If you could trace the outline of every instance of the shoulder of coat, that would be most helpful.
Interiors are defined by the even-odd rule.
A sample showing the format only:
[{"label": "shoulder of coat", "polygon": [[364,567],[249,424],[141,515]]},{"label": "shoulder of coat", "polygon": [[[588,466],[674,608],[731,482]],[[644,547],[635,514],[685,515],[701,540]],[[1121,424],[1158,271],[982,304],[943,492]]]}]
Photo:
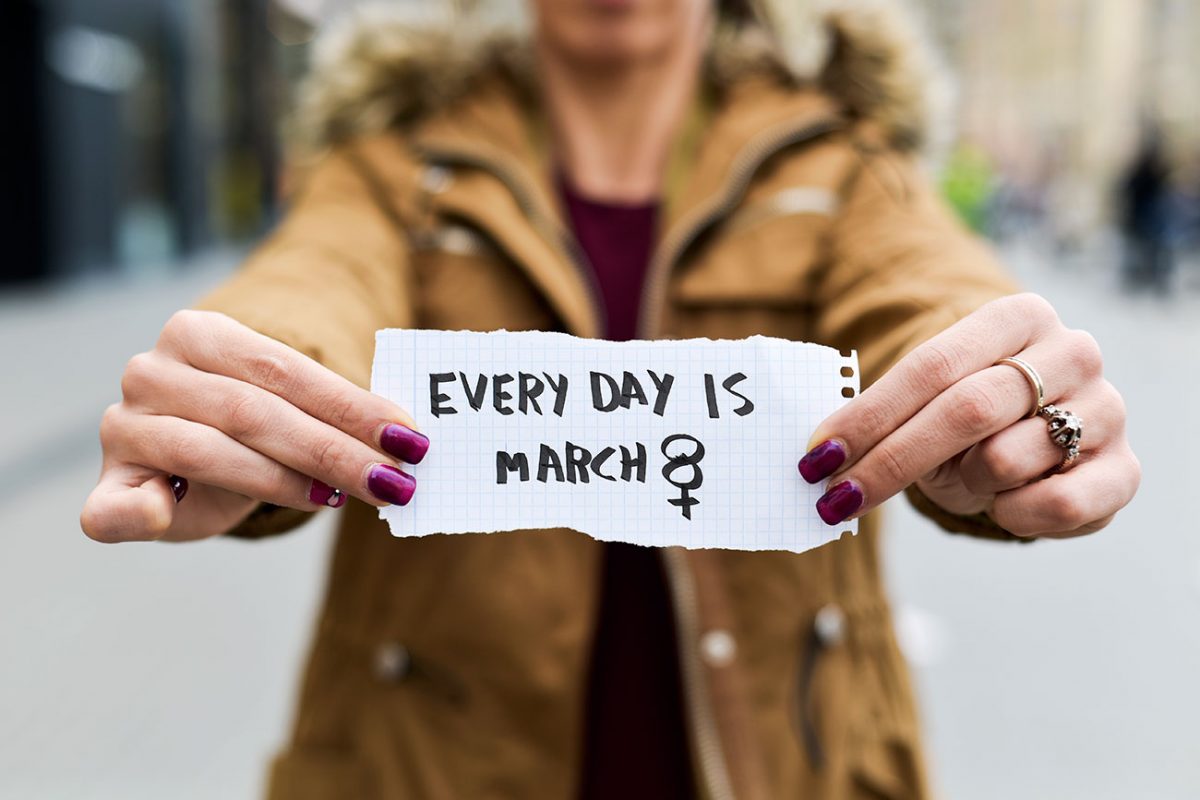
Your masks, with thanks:
[{"label": "shoulder of coat", "polygon": [[[360,4],[326,25],[314,43],[309,73],[301,86],[292,122],[293,137],[307,147],[325,147],[367,134],[410,128],[464,98],[483,79],[501,78],[529,97],[536,96],[536,70],[526,34],[518,27],[499,25],[476,13],[458,17],[427,11],[415,16],[411,7],[428,5],[389,2]],[[790,0],[759,0],[760,24],[735,29],[719,25],[709,52],[707,76],[718,86],[736,82],[751,74],[767,74],[785,83],[816,85],[836,99],[850,116],[875,123],[893,148],[914,151],[938,147],[948,136],[951,92],[948,77],[908,0],[825,0],[801,6],[810,10],[797,12]]]}]

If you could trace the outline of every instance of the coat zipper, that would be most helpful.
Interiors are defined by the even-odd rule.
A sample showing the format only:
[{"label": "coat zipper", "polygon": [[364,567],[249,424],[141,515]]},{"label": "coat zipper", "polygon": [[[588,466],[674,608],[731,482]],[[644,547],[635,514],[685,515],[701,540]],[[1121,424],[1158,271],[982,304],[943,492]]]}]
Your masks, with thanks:
[{"label": "coat zipper", "polygon": [[[814,120],[790,120],[761,132],[737,153],[723,191],[679,222],[654,252],[642,291],[638,332],[639,338],[650,339],[659,334],[667,282],[674,266],[699,236],[735,209],[758,170],[769,158],[788,147],[800,144],[843,127],[841,120],[833,116]],[[663,562],[670,586],[676,618],[682,682],[690,720],[700,781],[709,800],[735,800],[731,774],[724,753],[698,647],[700,635],[700,616],[694,578],[686,562],[686,552],[675,548],[663,549]],[[461,149],[420,146],[419,151],[428,159],[442,163],[453,163],[488,171],[506,185],[536,229],[582,275],[596,320],[605,319],[605,310],[593,271],[574,236],[540,207],[530,183],[519,172],[495,158]]]},{"label": "coat zipper", "polygon": [[737,207],[755,174],[767,160],[785,148],[808,141],[842,127],[842,121],[835,117],[824,117],[814,121],[791,120],[778,124],[755,136],[735,157],[724,189],[709,202],[696,208],[683,220],[674,227],[673,232],[664,239],[652,258],[643,292],[638,330],[640,338],[650,339],[658,335],[666,286],[672,268],[699,236]]},{"label": "coat zipper", "polygon": [[704,667],[696,648],[701,635],[698,598],[693,575],[686,562],[686,551],[681,548],[663,548],[661,555],[668,581],[676,617],[677,648],[680,656],[680,676],[692,730],[692,748],[696,761],[698,783],[704,786],[707,800],[734,800],[735,796],[729,767],[724,754],[720,735],[704,672]]},{"label": "coat zipper", "polygon": [[[764,162],[782,149],[810,140],[841,127],[838,120],[831,118],[797,124],[794,120],[774,127],[758,135],[737,154],[724,190],[709,203],[697,208],[675,227],[676,234],[666,238],[653,256],[642,297],[638,336],[648,339],[658,335],[668,278],[676,263],[703,232],[736,209],[750,182]],[[729,766],[725,757],[698,648],[701,635],[699,607],[693,575],[686,561],[686,552],[676,547],[662,550],[663,562],[670,586],[676,616],[681,678],[693,731],[694,748],[701,780],[711,800],[734,800],[735,796]]]}]

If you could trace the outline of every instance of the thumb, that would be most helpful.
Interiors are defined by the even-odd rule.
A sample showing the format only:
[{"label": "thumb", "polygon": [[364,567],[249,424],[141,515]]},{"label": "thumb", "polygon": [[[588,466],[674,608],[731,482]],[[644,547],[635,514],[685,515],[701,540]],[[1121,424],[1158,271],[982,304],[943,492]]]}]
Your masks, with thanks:
[{"label": "thumb", "polygon": [[94,540],[107,543],[131,541],[150,541],[160,539],[169,529],[173,521],[177,501],[169,477],[158,471],[132,464],[118,463],[104,466],[99,482],[86,500],[80,519],[82,531]]}]

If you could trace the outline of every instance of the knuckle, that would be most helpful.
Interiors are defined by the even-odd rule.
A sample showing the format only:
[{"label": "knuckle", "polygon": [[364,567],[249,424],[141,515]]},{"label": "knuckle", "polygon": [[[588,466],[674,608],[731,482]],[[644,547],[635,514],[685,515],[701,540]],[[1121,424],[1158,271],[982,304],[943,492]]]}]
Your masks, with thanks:
[{"label": "knuckle", "polygon": [[204,312],[191,309],[183,309],[176,312],[169,318],[162,331],[163,338],[169,341],[178,341],[185,340],[191,336],[202,323]]},{"label": "knuckle", "polygon": [[1131,494],[1137,490],[1141,483],[1143,473],[1140,460],[1132,450],[1126,447],[1126,455],[1132,490]]},{"label": "knuckle", "polygon": [[1073,530],[1086,522],[1085,512],[1076,493],[1061,488],[1057,488],[1049,492],[1044,501],[1045,518],[1049,525],[1050,530],[1057,532]]},{"label": "knuckle", "polygon": [[343,431],[347,430],[347,426],[360,416],[357,403],[353,399],[340,395],[330,397],[322,406],[328,409],[328,422],[333,426]]},{"label": "knuckle", "polygon": [[1111,382],[1106,380],[1101,382],[1098,392],[1099,405],[1108,416],[1118,423],[1117,429],[1123,429],[1127,414],[1127,407],[1124,397]]},{"label": "knuckle", "polygon": [[965,373],[966,358],[960,348],[945,342],[936,342],[927,345],[920,367],[921,373],[937,386],[949,386],[958,380]]},{"label": "knuckle", "polygon": [[881,476],[889,486],[905,486],[913,480],[909,475],[910,469],[906,459],[899,454],[894,447],[880,445],[874,452],[874,461]]},{"label": "knuckle", "polygon": [[968,383],[959,388],[952,416],[957,432],[969,437],[977,436],[993,427],[999,415],[998,402],[995,395],[977,381]]},{"label": "knuckle", "polygon": [[1043,323],[1050,323],[1058,320],[1058,315],[1052,304],[1045,297],[1033,292],[1024,292],[1004,298],[1001,302],[1007,301],[1006,310],[1018,317],[1032,320]]},{"label": "knuckle", "polygon": [[1003,528],[1013,534],[1020,537],[1034,537],[1044,532],[1029,521],[1023,518],[1019,518],[1010,520],[1005,515],[997,514],[996,521]]},{"label": "knuckle", "polygon": [[143,352],[135,355],[128,361],[122,374],[121,385],[122,395],[128,399],[142,395],[153,381],[156,369],[156,362],[154,357],[151,353]]},{"label": "knuckle", "polygon": [[1124,398],[1109,381],[1101,380],[1088,395],[1086,405],[1084,434],[1087,438],[1089,448],[1122,440],[1125,436],[1127,421],[1127,408]]},{"label": "knuckle", "polygon": [[237,439],[253,437],[261,433],[267,424],[269,414],[263,403],[250,392],[234,391],[223,402],[223,413],[228,433]]},{"label": "knuckle", "polygon": [[122,424],[123,408],[118,402],[107,406],[101,417],[99,429],[99,434],[102,447],[107,450],[113,446],[119,437]]},{"label": "knuckle", "polygon": [[282,393],[290,383],[293,372],[289,359],[275,353],[256,353],[249,357],[247,367],[252,383],[276,393]]},{"label": "knuckle", "polygon": [[[853,430],[859,432],[859,436],[854,438],[867,438],[873,440],[886,432],[893,423],[889,423],[890,405],[886,397],[871,393],[868,398],[869,389],[856,400],[853,414],[848,416],[842,412],[837,412],[840,418],[838,430]],[[843,410],[850,407],[848,404]]]},{"label": "knuckle", "polygon": [[[176,434],[167,442],[163,444],[168,458],[168,464],[174,472],[190,476],[202,476],[207,474],[211,465],[212,458],[207,452],[204,441],[197,435],[189,432]],[[158,443],[150,442],[150,447],[158,447]]]},{"label": "knuckle", "polygon": [[310,463],[312,467],[312,475],[319,476],[333,477],[342,474],[342,468],[346,461],[345,454],[335,441],[329,438],[321,437],[313,443],[310,450]]},{"label": "knuckle", "polygon": [[1099,344],[1093,335],[1084,330],[1071,330],[1069,333],[1068,356],[1083,369],[1084,374],[1089,375],[1101,374],[1103,367],[1103,358]]},{"label": "knuckle", "polygon": [[232,319],[220,312],[194,309],[183,309],[174,313],[168,320],[164,327],[160,336],[160,343],[181,345],[207,333],[211,334],[214,329],[225,324],[233,323]]},{"label": "knuckle", "polygon": [[986,475],[994,481],[1002,485],[1010,485],[1020,481],[1027,469],[1013,449],[1006,447],[991,438],[980,444],[978,454],[979,461]]}]

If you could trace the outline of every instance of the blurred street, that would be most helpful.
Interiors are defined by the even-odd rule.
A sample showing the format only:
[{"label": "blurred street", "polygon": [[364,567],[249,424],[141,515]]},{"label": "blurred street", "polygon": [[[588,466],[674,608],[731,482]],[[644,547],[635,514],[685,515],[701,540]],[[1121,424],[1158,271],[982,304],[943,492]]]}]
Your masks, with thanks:
[{"label": "blurred street", "polygon": [[255,798],[267,759],[284,737],[293,691],[319,593],[328,536],[328,519],[265,547],[219,540],[195,546],[139,545],[108,547],[89,541],[79,530],[77,514],[99,471],[98,419],[105,406],[119,398],[119,375],[128,356],[151,347],[164,320],[228,273],[234,258],[224,256],[173,278],[91,284],[64,292],[12,294],[0,298],[0,336],[11,365],[0,406],[9,421],[0,450],[0,473],[10,499],[0,512],[0,624],[4,679],[0,684],[0,797],[36,799]]},{"label": "blurred street", "polygon": [[[335,512],[326,512],[302,531],[257,544],[223,539],[188,545],[99,545],[81,534],[77,515],[99,472],[98,423],[129,357],[150,347],[165,320],[229,275],[247,249],[278,222],[305,170],[296,112],[300,81],[330,24],[362,0],[16,0],[5,7],[11,146],[0,191],[0,342],[8,365],[0,394],[0,487],[0,800],[256,800],[270,759],[284,742],[314,614],[319,605]],[[1200,438],[1200,124],[1200,4],[1193,0],[911,0],[926,14],[933,43],[947,61],[922,82],[935,118],[941,78],[953,77],[958,97],[947,123],[930,125],[932,178],[966,225],[997,242],[1024,285],[1049,297],[1069,326],[1092,331],[1106,355],[1106,373],[1128,402],[1130,436],[1145,473],[1140,494],[1109,529],[1080,541],[1015,545],[943,535],[899,500],[889,504],[888,566],[899,638],[917,680],[935,785],[947,800],[1196,800],[1200,794],[1200,529],[1190,503],[1200,484],[1194,451]],[[386,0],[414,13],[455,7],[455,28],[524,21],[526,2]],[[782,20],[828,4],[778,2]],[[761,4],[722,1],[739,14]],[[808,35],[779,45],[808,49]]]},{"label": "blurred street", "polygon": [[[76,516],[99,470],[96,424],[103,408],[119,396],[118,378],[127,357],[149,347],[165,318],[226,275],[237,256],[225,255],[187,271],[133,283],[113,281],[0,296],[0,339],[9,365],[0,407],[7,424],[0,452],[0,481],[7,499],[0,511],[0,623],[5,678],[0,684],[0,798],[140,799],[255,798],[267,758],[282,742],[311,619],[319,596],[332,514],[297,534],[258,544],[222,540],[190,545],[98,545],[80,534]],[[1200,438],[1200,420],[1191,412],[1200,391],[1200,293],[1194,290],[1199,264],[1184,265],[1183,290],[1173,298],[1119,293],[1115,265],[1079,255],[1060,266],[1015,248],[1008,257],[1027,285],[1052,299],[1069,325],[1093,331],[1107,354],[1107,372],[1128,399],[1132,440],[1145,468],[1141,494],[1109,530],[1083,541],[1016,546],[976,542],[940,535],[900,503],[891,504],[890,564],[902,639],[919,681],[937,780],[946,798],[1057,800],[1186,800],[1200,788],[1200,624],[1200,537],[1185,507],[1200,481],[1190,449]]]},{"label": "blurred street", "polygon": [[915,668],[937,778],[946,798],[1062,798],[1170,800],[1200,797],[1200,685],[1200,525],[1187,509],[1200,481],[1200,470],[1188,451],[1200,438],[1200,421],[1191,411],[1199,398],[1200,297],[1194,289],[1199,264],[1187,264],[1182,277],[1192,289],[1169,299],[1118,293],[1117,266],[1090,252],[1060,265],[1016,249],[1005,256],[1027,287],[1048,296],[1068,325],[1093,332],[1106,355],[1106,376],[1122,391],[1129,409],[1129,436],[1144,468],[1140,493],[1108,529],[1083,540],[1022,545],[992,544],[942,536],[898,501],[889,505],[893,532],[888,545],[900,634]]}]

